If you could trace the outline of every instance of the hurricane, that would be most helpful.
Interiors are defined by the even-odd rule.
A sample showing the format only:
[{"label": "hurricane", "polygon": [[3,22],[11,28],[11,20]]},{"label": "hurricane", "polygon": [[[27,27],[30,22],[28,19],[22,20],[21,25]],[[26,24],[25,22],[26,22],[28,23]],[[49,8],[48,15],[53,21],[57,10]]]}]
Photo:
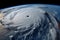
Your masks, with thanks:
[{"label": "hurricane", "polygon": [[[60,13],[59,15],[60,11],[59,8],[60,10],[60,6],[52,5],[47,5],[43,4],[45,5],[41,4],[27,4],[23,5],[20,5],[6,8],[0,10],[0,14],[2,15],[2,18],[0,18],[0,22],[2,25],[4,29],[2,29],[7,31],[3,31],[7,33],[4,34],[4,36],[0,36],[1,37],[3,38],[0,38],[0,40],[59,40],[60,34],[60,32],[59,25],[58,25],[60,21],[60,15],[59,17]],[[58,32],[59,35],[57,35]],[[57,38],[57,36],[58,36],[58,37]],[[2,31],[2,30],[1,30],[1,31]]]}]

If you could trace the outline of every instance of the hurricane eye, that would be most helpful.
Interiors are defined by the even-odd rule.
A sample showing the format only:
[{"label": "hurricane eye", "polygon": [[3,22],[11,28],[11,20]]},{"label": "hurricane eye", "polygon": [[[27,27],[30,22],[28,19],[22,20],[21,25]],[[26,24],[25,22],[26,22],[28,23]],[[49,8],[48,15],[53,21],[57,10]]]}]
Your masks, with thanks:
[{"label": "hurricane eye", "polygon": [[29,15],[25,16],[28,17],[29,17]]}]

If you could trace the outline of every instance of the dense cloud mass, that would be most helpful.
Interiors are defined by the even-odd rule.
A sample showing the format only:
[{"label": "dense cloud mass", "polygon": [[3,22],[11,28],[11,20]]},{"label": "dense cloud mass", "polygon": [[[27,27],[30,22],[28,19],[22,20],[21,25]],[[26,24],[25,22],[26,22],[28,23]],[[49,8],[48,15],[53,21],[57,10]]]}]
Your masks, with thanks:
[{"label": "dense cloud mass", "polygon": [[[57,15],[59,15],[59,11],[56,11],[60,9],[59,8],[58,6],[49,5],[35,4],[30,4],[28,5],[24,5],[16,6],[8,8],[2,9],[0,10],[3,15],[5,15],[2,17],[4,18],[0,20],[3,21],[1,23],[4,27],[5,29],[9,30],[9,33],[5,34],[7,35],[4,40],[57,40],[56,36],[57,38],[57,31],[59,33],[58,25],[58,21],[56,20],[59,20],[59,16]],[[2,40],[2,39],[1,38],[1,40]]]}]

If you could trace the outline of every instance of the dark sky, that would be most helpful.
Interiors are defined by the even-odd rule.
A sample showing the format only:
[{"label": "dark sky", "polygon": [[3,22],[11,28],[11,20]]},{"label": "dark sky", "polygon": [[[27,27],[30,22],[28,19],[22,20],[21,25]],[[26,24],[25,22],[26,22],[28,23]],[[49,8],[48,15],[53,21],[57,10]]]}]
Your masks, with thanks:
[{"label": "dark sky", "polygon": [[56,5],[60,5],[60,1],[58,0],[53,0],[55,1],[51,0],[0,0],[0,8],[4,8],[12,6],[20,5],[25,4],[30,4],[34,3],[39,4],[37,3],[44,4],[49,4]]}]

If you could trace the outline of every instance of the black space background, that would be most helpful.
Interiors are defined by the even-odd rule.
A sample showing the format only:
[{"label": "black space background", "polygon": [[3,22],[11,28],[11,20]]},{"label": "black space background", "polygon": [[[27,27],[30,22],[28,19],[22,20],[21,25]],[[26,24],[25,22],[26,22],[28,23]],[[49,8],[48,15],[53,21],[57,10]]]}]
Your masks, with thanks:
[{"label": "black space background", "polygon": [[60,1],[58,0],[0,0],[0,9],[3,8],[5,8],[18,5],[27,4],[33,4],[31,3],[36,4],[49,4],[56,5],[60,5]]}]

